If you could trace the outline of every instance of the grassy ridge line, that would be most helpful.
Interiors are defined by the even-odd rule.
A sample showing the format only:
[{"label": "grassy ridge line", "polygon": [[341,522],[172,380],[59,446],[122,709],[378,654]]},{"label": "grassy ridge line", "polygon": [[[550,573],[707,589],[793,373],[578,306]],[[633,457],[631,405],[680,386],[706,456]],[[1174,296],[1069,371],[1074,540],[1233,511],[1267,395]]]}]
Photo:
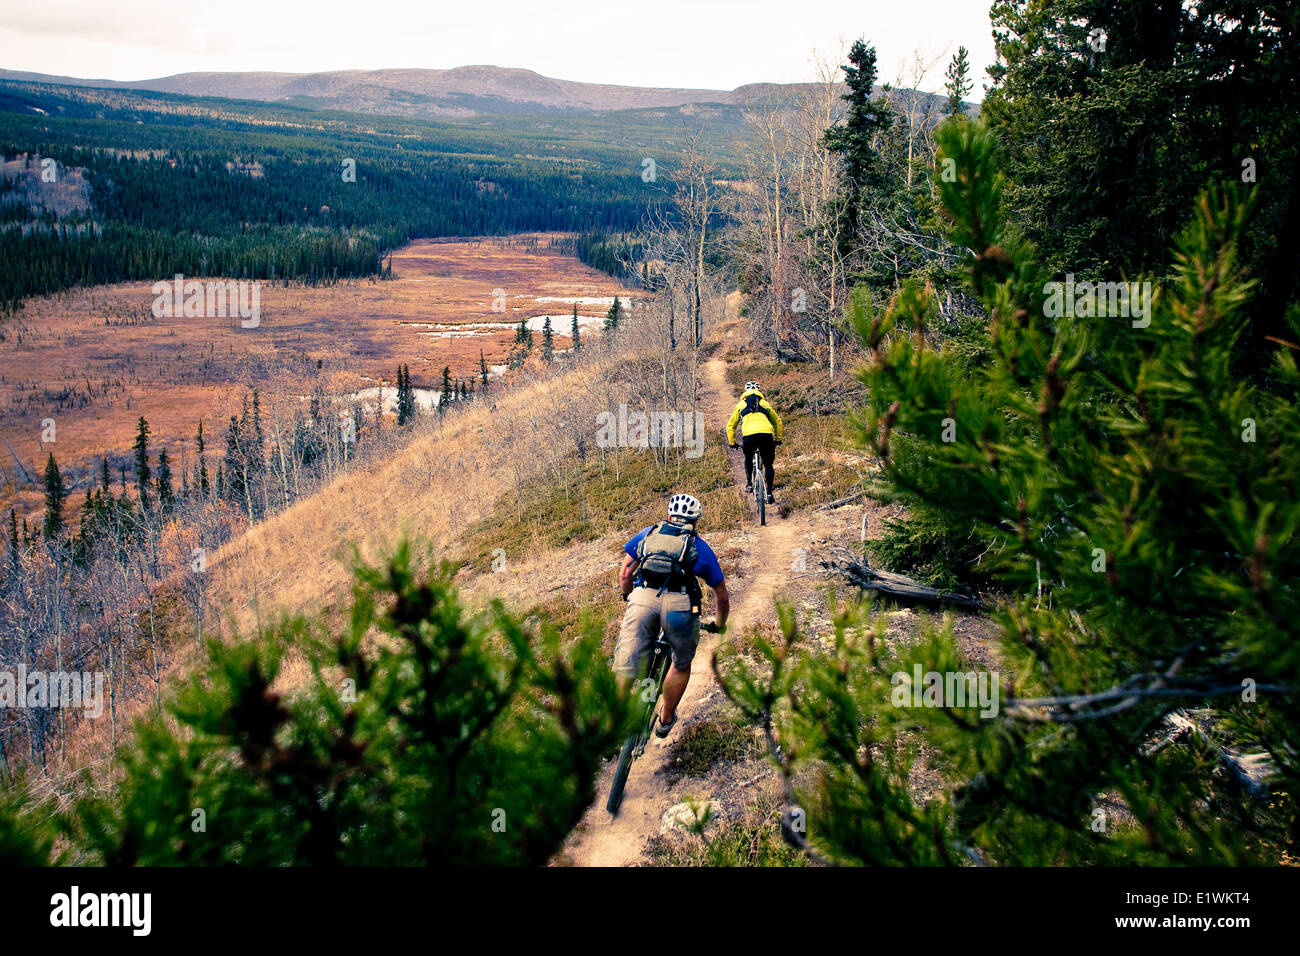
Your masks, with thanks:
[{"label": "grassy ridge line", "polygon": [[[428,118],[354,112],[310,103],[274,102],[138,90],[81,87],[0,78],[0,112],[16,113],[35,124],[50,117],[87,121],[86,131],[94,132],[94,123],[120,123],[124,133],[142,117],[148,126],[171,125],[201,135],[203,144],[232,147],[238,135],[254,132],[275,137],[273,145],[288,149],[303,137],[325,132],[336,146],[378,137],[409,143],[412,139],[430,151],[460,156],[475,151],[494,158],[534,158],[561,164],[581,163],[599,166],[631,163],[635,169],[649,148],[657,158],[675,152],[684,120],[691,121],[705,147],[727,175],[735,174],[734,139],[744,131],[744,105],[718,103],[677,107],[646,107],[588,113],[564,112],[486,114],[470,117]],[[46,108],[47,117],[30,113],[31,106]],[[529,149],[549,155],[528,156]]]}]

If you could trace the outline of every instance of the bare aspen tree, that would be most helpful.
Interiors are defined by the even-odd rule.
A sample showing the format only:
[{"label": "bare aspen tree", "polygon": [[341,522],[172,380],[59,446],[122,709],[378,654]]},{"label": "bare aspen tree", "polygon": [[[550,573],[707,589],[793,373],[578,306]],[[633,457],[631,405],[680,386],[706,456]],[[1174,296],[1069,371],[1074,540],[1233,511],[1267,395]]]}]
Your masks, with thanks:
[{"label": "bare aspen tree", "polygon": [[759,137],[759,154],[757,158],[763,185],[756,193],[762,218],[763,234],[769,272],[771,321],[779,354],[783,337],[784,318],[790,305],[787,301],[788,230],[790,223],[784,208],[789,199],[786,171],[791,159],[791,140],[788,127],[788,112],[770,103],[757,110],[746,110],[746,121]]},{"label": "bare aspen tree", "polygon": [[667,177],[671,186],[670,199],[676,223],[669,222],[665,211],[652,211],[647,231],[659,240],[659,250],[665,266],[676,263],[686,264],[689,278],[688,314],[691,322],[691,343],[697,349],[702,341],[702,305],[705,294],[705,265],[710,223],[717,212],[717,167],[703,152],[699,143],[699,134],[695,131],[678,147],[679,161],[669,169]]},{"label": "bare aspen tree", "polygon": [[808,314],[805,324],[824,331],[831,381],[836,375],[836,324],[845,301],[847,281],[845,256],[847,199],[839,187],[837,158],[824,146],[825,131],[839,123],[844,113],[840,64],[844,58],[842,49],[834,58],[814,54],[817,81],[797,90],[792,103],[790,126],[797,179],[793,186],[798,223],[794,232],[800,244],[801,288],[805,290]]},{"label": "bare aspen tree", "polygon": [[903,122],[895,126],[905,135],[905,167],[903,174],[908,188],[912,188],[914,171],[920,166],[932,164],[935,147],[932,133],[941,105],[939,97],[922,91],[927,77],[949,55],[946,49],[937,54],[927,55],[915,49],[906,64],[900,64],[896,82],[887,95],[887,101]]}]

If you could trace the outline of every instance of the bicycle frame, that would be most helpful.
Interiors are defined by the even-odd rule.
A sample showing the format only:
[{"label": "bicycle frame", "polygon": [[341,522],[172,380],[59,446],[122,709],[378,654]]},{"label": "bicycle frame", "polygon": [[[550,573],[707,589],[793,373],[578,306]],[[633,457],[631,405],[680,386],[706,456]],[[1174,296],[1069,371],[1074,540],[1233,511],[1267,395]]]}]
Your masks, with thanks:
[{"label": "bicycle frame", "polygon": [[668,666],[671,660],[671,651],[661,632],[651,650],[646,677],[637,682],[643,685],[640,693],[645,705],[635,756],[641,756],[652,731],[656,706],[662,694]]},{"label": "bicycle frame", "polygon": [[661,696],[671,656],[670,648],[661,631],[651,648],[644,677],[638,678],[634,683],[634,693],[639,694],[644,705],[634,733],[627,738],[623,746],[607,803],[607,811],[615,816],[618,812],[631,763],[643,754],[652,730],[657,704]]}]

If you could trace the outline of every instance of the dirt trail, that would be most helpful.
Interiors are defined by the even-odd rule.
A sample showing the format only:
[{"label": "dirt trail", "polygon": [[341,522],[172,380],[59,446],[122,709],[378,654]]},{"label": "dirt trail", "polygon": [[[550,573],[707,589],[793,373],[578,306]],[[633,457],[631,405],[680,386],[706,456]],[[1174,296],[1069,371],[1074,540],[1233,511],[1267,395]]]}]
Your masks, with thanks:
[{"label": "dirt trail", "polygon": [[[571,864],[582,866],[622,866],[638,862],[649,838],[661,832],[661,815],[677,802],[666,780],[669,748],[680,732],[722,696],[710,666],[719,636],[703,634],[693,665],[690,682],[679,708],[681,720],[664,742],[652,737],[643,756],[632,765],[619,815],[614,819],[604,810],[615,762],[602,773],[597,785],[597,799],[566,846],[563,854]],[[740,582],[728,581],[732,601],[728,629],[745,628],[773,613],[773,598],[788,579],[796,522],[781,517],[774,506],[768,509],[766,527],[758,527],[754,514],[756,543],[744,556],[745,575]],[[725,381],[725,362],[715,357],[701,367],[705,416],[711,430],[720,429],[731,414],[734,389]],[[743,463],[739,453],[729,455],[738,490],[743,488]]]}]

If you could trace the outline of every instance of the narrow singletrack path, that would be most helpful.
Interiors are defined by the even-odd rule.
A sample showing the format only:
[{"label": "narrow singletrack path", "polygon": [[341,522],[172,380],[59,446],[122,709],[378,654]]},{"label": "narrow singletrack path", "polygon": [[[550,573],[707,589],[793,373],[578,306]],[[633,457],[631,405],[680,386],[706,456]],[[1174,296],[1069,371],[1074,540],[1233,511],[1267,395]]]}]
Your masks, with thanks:
[{"label": "narrow singletrack path", "polygon": [[[710,667],[719,636],[704,633],[693,663],[691,679],[679,708],[680,721],[665,741],[652,737],[643,756],[632,765],[619,815],[613,818],[604,810],[615,764],[612,760],[597,782],[597,799],[564,849],[564,856],[570,864],[582,866],[623,866],[639,862],[649,838],[660,833],[662,814],[676,803],[665,773],[670,745],[703,709],[702,700],[721,692]],[[769,508],[766,527],[758,527],[756,513],[751,513],[758,542],[743,556],[743,567],[751,574],[740,583],[728,580],[732,600],[728,629],[742,629],[773,615],[773,598],[788,581],[795,527],[775,506]],[[725,441],[719,434],[734,407],[733,389],[725,379],[726,362],[715,357],[701,366],[701,402],[712,440]],[[738,494],[744,483],[743,462],[739,453],[729,452]],[[707,514],[701,533],[708,539]]]}]

